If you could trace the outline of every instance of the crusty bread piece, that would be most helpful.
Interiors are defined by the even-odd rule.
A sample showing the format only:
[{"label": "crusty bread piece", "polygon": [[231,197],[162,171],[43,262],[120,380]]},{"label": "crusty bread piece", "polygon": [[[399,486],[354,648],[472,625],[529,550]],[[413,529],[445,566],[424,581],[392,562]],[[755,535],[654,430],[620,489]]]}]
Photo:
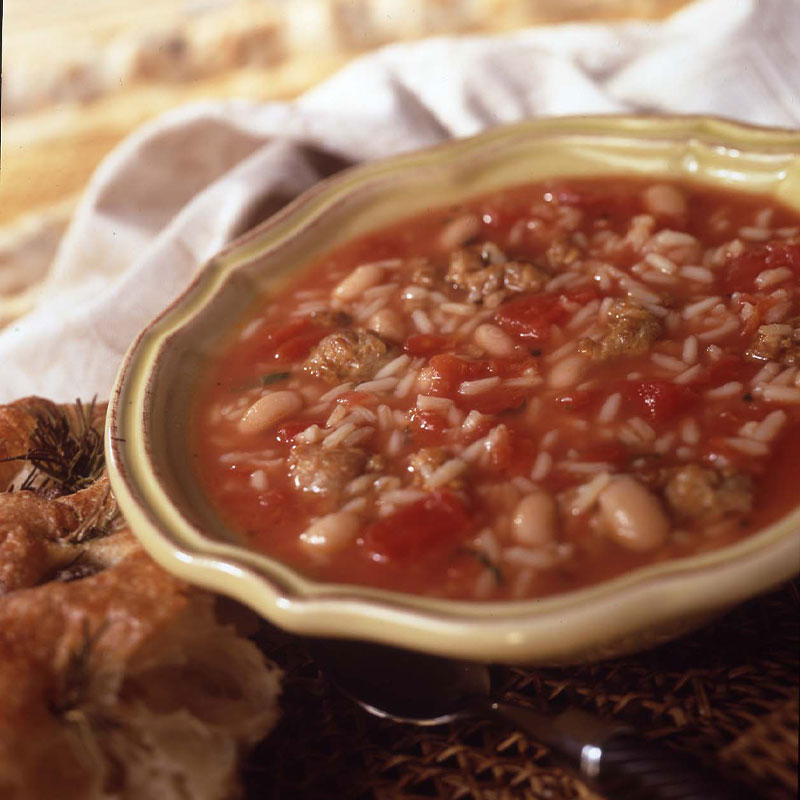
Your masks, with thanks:
[{"label": "crusty bread piece", "polygon": [[39,414],[43,411],[55,409],[55,405],[46,400],[36,397],[28,397],[0,407],[0,491],[6,491],[14,478],[22,469],[19,461],[9,460],[22,453],[27,452],[32,434],[35,428]]},{"label": "crusty bread piece", "polygon": [[[65,569],[85,575],[111,565],[138,546],[129,531],[119,530],[121,522],[107,479],[104,475],[81,490],[60,496],[58,492],[42,495],[33,491],[9,491],[15,485],[19,488],[32,467],[23,457],[38,443],[35,434],[40,420],[59,414],[73,426],[79,426],[79,414],[90,415],[89,421],[94,428],[102,427],[105,414],[105,407],[92,405],[88,408],[61,407],[40,398],[30,397],[0,407],[0,459],[14,459],[0,462],[0,595],[51,580]],[[103,444],[98,431],[94,441],[100,448]]]},{"label": "crusty bread piece", "polygon": [[76,493],[52,500],[42,498],[31,492],[19,491],[0,495],[0,595],[19,589],[33,586],[56,577],[60,571],[80,564],[84,573],[97,571],[115,563],[138,545],[128,530],[116,530],[101,538],[80,542],[80,533],[92,520],[112,517],[117,511],[106,477],[102,477],[91,486]]},{"label": "crusty bread piece", "polygon": [[188,588],[168,575],[141,552],[132,553],[115,566],[89,578],[13,592],[0,600],[0,797],[10,800],[91,800],[103,798],[178,800],[221,800],[236,794],[236,766],[244,748],[260,740],[276,721],[279,674],[252,644],[215,620],[213,595]]},{"label": "crusty bread piece", "polygon": [[[217,599],[170,576],[149,559],[123,524],[106,524],[117,512],[105,475],[81,491],[51,498],[26,490],[0,493],[0,799],[7,800],[222,800],[237,796],[237,767],[244,751],[265,736],[277,720],[280,673],[253,644],[217,618]],[[0,408],[0,427],[16,438],[7,453],[25,452],[34,428],[25,419],[51,407],[29,399],[23,404]]]}]

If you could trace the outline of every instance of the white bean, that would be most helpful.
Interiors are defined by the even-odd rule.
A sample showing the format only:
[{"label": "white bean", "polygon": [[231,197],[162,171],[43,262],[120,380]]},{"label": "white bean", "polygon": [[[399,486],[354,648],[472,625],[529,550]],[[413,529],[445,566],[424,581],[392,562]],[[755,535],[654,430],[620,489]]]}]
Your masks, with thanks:
[{"label": "white bean", "polygon": [[384,268],[377,264],[365,264],[357,267],[338,284],[333,291],[334,296],[338,299],[345,302],[357,299],[367,289],[380,283],[384,275]]},{"label": "white bean", "polygon": [[359,516],[350,511],[338,511],[319,518],[313,523],[299,537],[302,543],[307,547],[318,552],[333,552],[341,550],[357,538],[360,528]]},{"label": "white bean", "polygon": [[550,544],[555,540],[558,529],[557,508],[554,500],[550,494],[544,491],[536,491],[520,499],[514,511],[511,522],[511,533],[515,541],[522,545],[538,547]]},{"label": "white bean", "polygon": [[683,194],[676,188],[668,185],[657,184],[648,188],[643,194],[644,205],[649,213],[677,216],[685,214],[687,210],[687,205]]},{"label": "white bean", "polygon": [[300,410],[303,406],[303,400],[299,394],[290,390],[284,390],[267,394],[258,399],[247,409],[239,423],[239,429],[245,433],[255,433],[266,430],[282,419]]},{"label": "white bean", "polygon": [[481,347],[491,356],[499,358],[507,358],[513,355],[516,348],[513,340],[499,327],[492,324],[485,323],[478,326],[473,335],[475,342]]},{"label": "white bean", "polygon": [[656,496],[629,474],[615,477],[599,497],[600,509],[608,526],[611,537],[619,544],[630,550],[643,552],[655,549],[665,542],[670,530],[670,524]]},{"label": "white bean", "polygon": [[556,364],[551,370],[548,376],[547,382],[550,387],[556,389],[563,389],[577,384],[582,378],[586,372],[589,366],[589,360],[585,357],[581,355],[574,355],[566,358]]},{"label": "white bean", "polygon": [[402,318],[399,313],[391,309],[385,308],[378,311],[371,316],[368,322],[367,327],[383,338],[390,341],[397,342],[405,341],[405,329]]}]

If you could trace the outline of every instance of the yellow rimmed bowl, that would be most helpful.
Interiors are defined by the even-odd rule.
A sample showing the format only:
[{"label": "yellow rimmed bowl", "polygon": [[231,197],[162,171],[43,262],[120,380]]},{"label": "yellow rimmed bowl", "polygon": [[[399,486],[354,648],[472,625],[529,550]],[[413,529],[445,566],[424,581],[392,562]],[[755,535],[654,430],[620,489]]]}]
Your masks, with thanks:
[{"label": "yellow rimmed bowl", "polygon": [[496,602],[453,601],[389,592],[375,588],[313,581],[276,560],[243,546],[215,515],[188,466],[187,419],[195,388],[218,342],[261,297],[312,260],[349,239],[411,215],[513,185],[555,177],[602,175],[682,178],[712,186],[765,194],[800,210],[800,133],[746,126],[719,119],[695,117],[573,117],[524,122],[424,151],[357,167],[320,184],[212,259],[182,296],[142,332],[129,351],[119,373],[110,403],[106,447],[111,483],[125,517],[144,547],[163,567],[188,581],[240,600],[274,624],[296,633],[371,640],[450,656],[512,663],[567,663],[597,659],[645,648],[688,631],[745,599],[773,587],[800,571],[800,509],[752,537],[712,552],[645,567],[588,588],[540,599]]}]

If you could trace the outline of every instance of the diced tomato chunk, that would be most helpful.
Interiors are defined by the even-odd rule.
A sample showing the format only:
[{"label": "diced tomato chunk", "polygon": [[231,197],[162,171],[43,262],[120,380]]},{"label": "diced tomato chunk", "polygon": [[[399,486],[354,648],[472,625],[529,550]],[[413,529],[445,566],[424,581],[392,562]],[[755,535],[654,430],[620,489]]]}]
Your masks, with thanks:
[{"label": "diced tomato chunk", "polygon": [[792,270],[796,275],[800,275],[800,243],[792,242],[770,242],[765,245],[747,251],[730,259],[721,271],[721,286],[724,291],[730,293],[737,291],[749,291],[753,289],[755,278],[764,270],[786,267]]},{"label": "diced tomato chunk", "polygon": [[569,290],[563,293],[563,297],[570,302],[575,303],[582,306],[599,297],[598,291],[593,287],[592,287]]},{"label": "diced tomato chunk", "polygon": [[579,411],[586,410],[592,404],[595,399],[595,392],[576,390],[574,389],[567,392],[560,394],[555,397],[555,402],[565,409],[572,411]]},{"label": "diced tomato chunk", "polygon": [[[519,377],[528,370],[536,368],[536,360],[532,358],[506,359],[497,359],[474,361],[446,353],[433,356],[428,363],[434,372],[434,379],[431,393],[440,396],[445,396],[455,400],[460,407],[482,411],[482,406],[497,406],[501,410],[518,406],[527,393],[518,387],[511,389],[501,387],[494,391],[472,396],[463,396],[458,394],[458,387],[463,382],[495,376],[503,378]],[[500,413],[497,411],[485,411],[482,413]]]},{"label": "diced tomato chunk", "polygon": [[500,386],[476,395],[460,395],[457,400],[458,406],[465,410],[476,410],[483,414],[499,414],[506,411],[519,408],[524,402],[527,396],[525,388]]},{"label": "diced tomato chunk", "polygon": [[522,296],[501,305],[494,316],[496,321],[506,332],[525,338],[539,341],[547,339],[552,326],[563,322],[568,316],[560,301],[562,295],[549,293],[542,293]]},{"label": "diced tomato chunk", "polygon": [[446,336],[435,334],[419,334],[409,337],[404,346],[405,352],[413,356],[429,356],[438,353],[451,347],[451,338]]},{"label": "diced tomato chunk", "polygon": [[409,413],[409,423],[415,439],[419,444],[428,445],[437,445],[443,443],[448,425],[447,419],[438,413],[430,411],[420,411],[414,407]]},{"label": "diced tomato chunk", "polygon": [[748,291],[754,289],[754,280],[757,275],[766,268],[765,261],[765,253],[760,249],[746,252],[729,260],[721,271],[721,287],[724,292],[731,293],[735,291]]},{"label": "diced tomato chunk", "polygon": [[491,376],[487,362],[469,360],[445,353],[434,356],[430,359],[429,364],[433,371],[433,382],[430,393],[439,396],[448,397],[455,400],[459,399],[458,388],[462,382],[480,379]]},{"label": "diced tomato chunk", "polygon": [[326,331],[321,330],[304,334],[288,341],[277,348],[275,352],[274,358],[281,363],[292,363],[304,360],[324,336]]},{"label": "diced tomato chunk", "polygon": [[459,543],[465,539],[473,525],[462,502],[449,491],[444,490],[431,493],[426,497],[370,524],[363,533],[364,545],[376,561],[390,561],[411,566],[424,560],[428,563],[447,557]]},{"label": "diced tomato chunk", "polygon": [[480,375],[480,362],[471,362],[448,353],[432,356],[428,364],[435,372],[433,389],[435,394],[451,396],[456,392],[459,385],[462,381],[477,379]]},{"label": "diced tomato chunk", "polygon": [[546,340],[553,325],[560,324],[566,321],[571,314],[562,306],[562,299],[582,306],[599,296],[593,287],[557,293],[544,293],[523,295],[500,306],[495,315],[496,322],[508,332],[526,339],[541,341]]},{"label": "diced tomato chunk", "polygon": [[653,420],[657,422],[667,421],[688,410],[697,402],[698,396],[693,390],[686,386],[662,380],[629,382],[625,393],[628,404],[635,412],[647,414]]},{"label": "diced tomato chunk", "polygon": [[771,268],[787,267],[797,274],[800,274],[800,242],[794,241],[773,241],[764,245],[765,257],[765,261],[767,268]]},{"label": "diced tomato chunk", "polygon": [[742,337],[751,337],[760,326],[770,309],[783,301],[780,297],[771,295],[761,295],[745,292],[741,292],[736,296],[741,304],[747,303],[752,307],[752,311],[745,321],[741,331]]},{"label": "diced tomato chunk", "polygon": [[271,357],[281,363],[292,363],[307,357],[313,347],[328,333],[329,329],[306,318],[268,332],[263,339],[260,346],[260,353],[263,358]]},{"label": "diced tomato chunk", "polygon": [[278,347],[296,336],[306,333],[314,325],[306,318],[304,318],[267,332],[263,340],[274,348]]},{"label": "diced tomato chunk", "polygon": [[502,385],[490,390],[473,395],[463,395],[458,392],[460,383],[495,376],[503,378],[510,377],[517,377],[536,364],[535,359],[495,359],[483,361],[471,361],[449,354],[440,354],[430,358],[429,365],[434,370],[434,377],[431,394],[452,398],[458,406],[465,410],[476,410],[485,414],[496,414],[519,407],[525,400],[529,391],[523,387],[506,387]]},{"label": "diced tomato chunk", "polygon": [[509,476],[528,474],[532,467],[534,458],[538,449],[536,441],[530,437],[522,435],[515,431],[499,437],[489,453],[489,463],[492,470],[500,471]]},{"label": "diced tomato chunk", "polygon": [[486,362],[486,376],[496,375],[502,378],[510,378],[519,377],[528,371],[534,373],[538,371],[538,363],[536,358],[530,357],[521,357],[523,358],[505,359],[492,359]]}]

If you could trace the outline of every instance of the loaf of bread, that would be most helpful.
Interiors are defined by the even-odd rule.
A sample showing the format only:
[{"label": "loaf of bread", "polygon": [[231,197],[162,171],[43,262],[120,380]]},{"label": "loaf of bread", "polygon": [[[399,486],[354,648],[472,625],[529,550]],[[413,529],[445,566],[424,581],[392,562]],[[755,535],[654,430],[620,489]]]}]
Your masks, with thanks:
[{"label": "loaf of bread", "polygon": [[220,602],[214,595],[189,586],[167,574],[144,553],[120,517],[103,471],[100,407],[60,407],[35,397],[0,407],[0,458],[15,458],[0,462],[0,797],[4,800],[188,800],[224,800],[238,795],[238,768],[243,755],[273,727],[277,718],[280,673],[251,642],[219,618]]}]

